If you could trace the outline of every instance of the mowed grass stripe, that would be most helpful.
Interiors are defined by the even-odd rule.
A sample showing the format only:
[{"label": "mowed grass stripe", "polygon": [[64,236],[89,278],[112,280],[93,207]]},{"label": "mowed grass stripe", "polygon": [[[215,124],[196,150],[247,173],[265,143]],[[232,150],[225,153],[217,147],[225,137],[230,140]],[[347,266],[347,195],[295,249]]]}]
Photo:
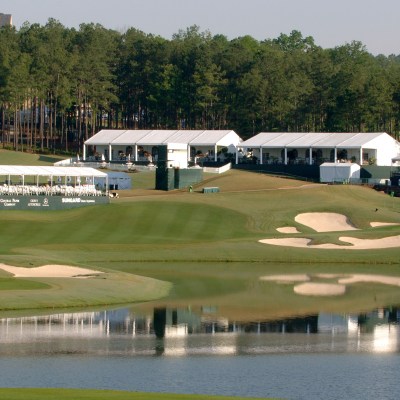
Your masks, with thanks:
[{"label": "mowed grass stripe", "polygon": [[[80,218],[70,220],[63,218],[63,213],[68,211],[54,212],[52,221],[43,223],[39,214],[37,220],[25,220],[5,221],[0,227],[0,234],[3,238],[0,248],[5,251],[19,245],[27,246],[59,244],[88,243],[99,244],[166,243],[187,242],[203,240],[220,240],[247,236],[246,229],[246,217],[236,212],[214,206],[168,202],[147,202],[110,205],[106,208],[102,207],[80,210]],[[58,214],[62,217],[58,221]]]}]

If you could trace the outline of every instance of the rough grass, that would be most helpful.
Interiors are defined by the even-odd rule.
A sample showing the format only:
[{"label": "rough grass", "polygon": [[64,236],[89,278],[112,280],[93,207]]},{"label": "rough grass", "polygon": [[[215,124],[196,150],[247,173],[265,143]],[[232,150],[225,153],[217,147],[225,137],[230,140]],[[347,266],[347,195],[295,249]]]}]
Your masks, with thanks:
[{"label": "rough grass", "polygon": [[111,400],[245,400],[251,400],[251,398],[202,395],[187,395],[175,394],[153,393],[126,392],[122,391],[100,390],[61,389],[21,389],[8,388],[4,389],[0,389],[0,398],[3,400],[64,400],[100,400],[104,399]]},{"label": "rough grass", "polygon": [[49,155],[44,155],[38,154],[17,152],[1,149],[0,150],[0,164],[5,165],[49,165],[66,158],[68,158],[67,156]]}]

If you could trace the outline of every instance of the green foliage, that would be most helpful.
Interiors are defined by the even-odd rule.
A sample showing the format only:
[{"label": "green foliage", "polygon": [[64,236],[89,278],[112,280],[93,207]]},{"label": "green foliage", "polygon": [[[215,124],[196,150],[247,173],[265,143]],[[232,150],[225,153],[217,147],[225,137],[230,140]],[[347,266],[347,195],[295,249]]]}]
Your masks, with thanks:
[{"label": "green foliage", "polygon": [[400,122],[400,57],[371,56],[361,43],[354,41],[328,50],[316,45],[312,37],[304,37],[296,30],[272,40],[258,41],[248,35],[230,40],[221,35],[213,36],[195,26],[180,31],[169,40],[131,28],[122,33],[107,29],[98,24],[82,24],[78,30],[67,28],[53,18],[44,25],[26,23],[18,32],[15,28],[0,29],[0,70],[1,142],[20,150],[25,147],[53,151],[63,149],[67,152],[71,149],[76,153],[84,140],[102,128],[235,129],[244,139],[260,131],[385,131],[398,138]]}]

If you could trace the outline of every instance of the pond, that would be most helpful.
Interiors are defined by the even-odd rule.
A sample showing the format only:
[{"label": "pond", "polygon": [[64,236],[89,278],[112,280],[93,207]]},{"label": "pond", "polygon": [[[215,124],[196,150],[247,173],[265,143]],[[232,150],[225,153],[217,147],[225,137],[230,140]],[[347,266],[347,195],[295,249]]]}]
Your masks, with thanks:
[{"label": "pond", "polygon": [[341,398],[364,399],[397,399],[400,395],[398,376],[400,368],[400,307],[389,307],[361,314],[339,315],[321,313],[309,316],[241,323],[215,316],[213,307],[206,307],[196,310],[187,307],[145,309],[128,308],[106,311],[47,315],[43,316],[0,319],[0,387],[54,387],[112,389],[134,391],[193,393],[298,399],[337,399]]}]

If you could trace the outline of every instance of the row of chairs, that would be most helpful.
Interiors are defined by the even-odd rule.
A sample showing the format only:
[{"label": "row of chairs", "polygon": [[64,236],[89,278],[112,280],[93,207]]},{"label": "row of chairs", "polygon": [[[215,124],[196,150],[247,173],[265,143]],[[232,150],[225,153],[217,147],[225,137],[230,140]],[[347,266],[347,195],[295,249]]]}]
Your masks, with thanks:
[{"label": "row of chairs", "polygon": [[76,186],[60,185],[56,185],[52,186],[48,185],[41,186],[31,185],[8,185],[4,184],[3,186],[0,186],[0,195],[31,195],[33,196],[38,195],[55,196],[59,195],[64,196],[102,196],[106,194],[103,191],[96,189],[95,185],[80,185]]}]

